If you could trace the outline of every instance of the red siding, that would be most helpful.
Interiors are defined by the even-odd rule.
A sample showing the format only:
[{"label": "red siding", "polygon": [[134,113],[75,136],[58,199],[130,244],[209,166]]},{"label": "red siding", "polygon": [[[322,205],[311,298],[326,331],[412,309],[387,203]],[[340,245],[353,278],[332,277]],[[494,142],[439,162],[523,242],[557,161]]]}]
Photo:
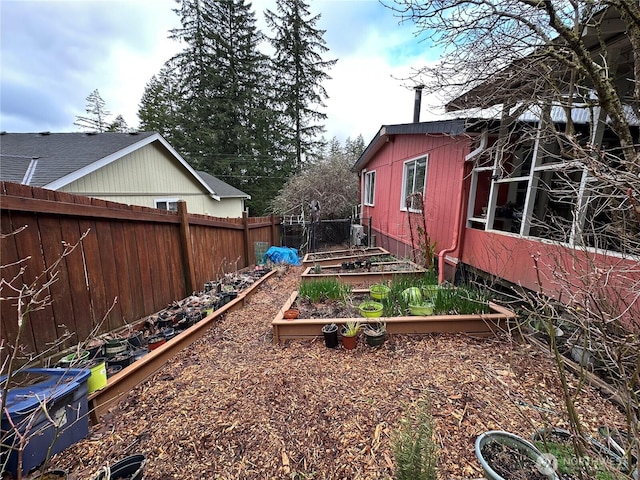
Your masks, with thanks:
[{"label": "red siding", "polygon": [[612,311],[603,313],[613,316],[619,315],[622,309],[622,319],[628,324],[635,324],[636,329],[640,328],[640,303],[637,298],[638,294],[631,285],[637,285],[640,280],[640,264],[637,260],[623,259],[613,254],[596,253],[510,235],[465,228],[462,257],[464,263],[533,291],[539,291],[569,304],[585,305],[590,303],[592,298],[600,299],[598,305],[609,305]]},{"label": "red siding", "polygon": [[[462,227],[457,249],[447,255],[472,267],[533,291],[541,291],[560,300],[566,304],[587,304],[588,296],[604,299],[601,303],[610,305],[610,315],[614,316],[623,311],[623,320],[640,329],[640,303],[637,291],[633,286],[640,283],[640,263],[613,255],[599,254],[570,249],[563,246],[502,233],[490,232]],[[377,235],[377,244],[398,255],[413,258],[407,213],[400,210],[404,161],[428,154],[427,181],[425,196],[425,212],[428,234],[437,244],[436,253],[454,246],[457,214],[462,204],[462,226],[466,223],[470,165],[465,165],[464,158],[471,148],[469,138],[464,136],[454,138],[444,135],[400,135],[390,139],[366,165],[367,171],[376,170],[375,207],[364,207],[362,216],[371,217],[373,233]],[[447,265],[444,272],[450,280],[452,268]],[[421,220],[418,215],[412,221],[413,228]]]},{"label": "red siding", "polygon": [[[400,210],[404,161],[428,154],[428,160],[425,199],[425,214],[428,233],[433,241],[437,241],[437,251],[452,246],[456,216],[456,210],[463,180],[464,156],[469,152],[470,144],[466,137],[453,138],[445,135],[402,135],[391,139],[366,166],[367,171],[376,170],[375,207],[364,207],[363,216],[372,216],[372,227],[387,242],[404,244],[397,249],[390,245],[380,245],[402,256],[412,257],[411,237],[407,212]],[[423,222],[419,215],[413,214],[411,221],[413,227]],[[413,241],[417,242],[415,232]]]}]

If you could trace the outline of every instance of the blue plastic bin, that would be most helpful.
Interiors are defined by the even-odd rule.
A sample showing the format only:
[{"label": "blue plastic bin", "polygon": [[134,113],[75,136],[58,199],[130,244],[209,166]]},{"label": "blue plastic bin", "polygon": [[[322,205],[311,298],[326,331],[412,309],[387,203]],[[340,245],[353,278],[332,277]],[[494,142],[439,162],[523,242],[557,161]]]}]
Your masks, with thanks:
[{"label": "blue plastic bin", "polygon": [[[28,369],[22,370],[13,376],[12,385],[7,396],[8,418],[4,411],[2,415],[0,436],[2,445],[0,453],[0,466],[6,463],[6,470],[16,477],[18,468],[18,454],[19,440],[15,434],[16,429],[22,435],[26,434],[29,439],[23,451],[22,470],[25,474],[37,467],[45,461],[48,453],[54,455],[87,436],[88,432],[88,403],[87,396],[88,390],[87,381],[90,374],[90,369]],[[54,426],[41,409],[45,403]],[[0,378],[3,385],[7,378],[6,374]]]}]

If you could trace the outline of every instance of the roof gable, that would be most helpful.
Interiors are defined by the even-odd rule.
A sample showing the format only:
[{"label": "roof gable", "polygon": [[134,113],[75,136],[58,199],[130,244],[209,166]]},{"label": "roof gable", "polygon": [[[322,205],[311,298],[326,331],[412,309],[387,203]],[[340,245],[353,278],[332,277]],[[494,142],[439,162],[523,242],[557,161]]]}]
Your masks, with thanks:
[{"label": "roof gable", "polygon": [[154,142],[161,143],[213,198],[219,200],[215,192],[173,148],[160,134],[153,132],[121,133],[104,132],[104,133],[7,133],[0,135],[0,178],[3,180],[56,190],[113,162],[134,151]]}]

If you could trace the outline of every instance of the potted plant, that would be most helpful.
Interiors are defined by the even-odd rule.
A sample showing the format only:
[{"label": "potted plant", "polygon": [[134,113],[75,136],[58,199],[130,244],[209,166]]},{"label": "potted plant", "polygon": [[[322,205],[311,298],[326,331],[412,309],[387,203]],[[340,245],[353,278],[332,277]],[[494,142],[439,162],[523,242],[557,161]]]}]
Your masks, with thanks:
[{"label": "potted plant", "polygon": [[382,284],[375,284],[371,285],[369,290],[372,298],[376,300],[382,300],[388,297],[391,291],[390,287],[386,285]]},{"label": "potted plant", "polygon": [[333,348],[337,347],[338,343],[338,327],[336,323],[331,323],[323,326],[322,331],[324,338],[326,348]]},{"label": "potted plant", "polygon": [[504,480],[508,478],[514,478],[518,469],[525,469],[529,472],[539,473],[548,479],[559,480],[557,475],[549,458],[543,455],[534,445],[523,438],[505,431],[488,431],[477,437],[475,444],[475,453],[488,480]]},{"label": "potted plant", "polygon": [[425,299],[433,300],[437,298],[440,287],[438,284],[428,284],[422,286],[422,294]]},{"label": "potted plant", "polygon": [[83,345],[83,349],[89,351],[89,357],[93,358],[102,356],[104,346],[106,342],[104,338],[98,337],[92,337],[87,340]]},{"label": "potted plant", "polygon": [[366,343],[370,346],[379,346],[383,344],[385,340],[386,332],[386,322],[379,322],[375,324],[366,324],[363,330],[365,337]]},{"label": "potted plant", "polygon": [[381,317],[383,310],[383,304],[378,302],[372,301],[366,301],[361,303],[359,307],[360,312],[363,317],[372,318]]},{"label": "potted plant", "polygon": [[62,368],[78,368],[85,363],[90,359],[90,352],[87,350],[80,350],[62,357],[57,364]]},{"label": "potted plant", "polygon": [[422,301],[416,304],[409,303],[409,310],[411,315],[418,316],[426,316],[433,315],[434,311],[434,303],[431,301]]},{"label": "potted plant", "polygon": [[342,338],[342,343],[345,349],[350,350],[355,348],[357,341],[357,336],[360,331],[361,327],[360,322],[354,321],[347,321],[343,327],[341,332]]},{"label": "potted plant", "polygon": [[420,304],[423,300],[421,291],[419,287],[409,287],[402,291],[402,299],[409,304]]}]

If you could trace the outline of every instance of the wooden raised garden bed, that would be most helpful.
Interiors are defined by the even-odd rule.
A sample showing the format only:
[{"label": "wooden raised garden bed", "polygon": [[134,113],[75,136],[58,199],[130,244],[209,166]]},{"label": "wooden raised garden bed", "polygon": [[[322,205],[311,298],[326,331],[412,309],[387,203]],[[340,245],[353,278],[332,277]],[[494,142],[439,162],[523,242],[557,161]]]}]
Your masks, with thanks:
[{"label": "wooden raised garden bed", "polygon": [[91,419],[94,423],[109,410],[112,403],[149,377],[158,370],[174,356],[200,338],[214,325],[219,318],[227,312],[244,307],[247,297],[251,296],[259,285],[275,274],[277,270],[272,270],[238,293],[237,297],[215,310],[197,323],[178,334],[159,347],[151,351],[141,358],[109,378],[105,387],[89,395]]},{"label": "wooden raised garden bed", "polygon": [[425,269],[412,262],[404,260],[389,262],[374,262],[369,266],[363,263],[363,266],[351,269],[343,268],[341,264],[337,264],[321,267],[320,273],[316,273],[315,267],[307,267],[301,276],[301,281],[305,281],[326,278],[337,278],[342,282],[351,285],[369,286],[373,284],[380,283],[398,276],[413,276],[418,277],[422,276],[426,273]]},{"label": "wooden raised garden bed", "polygon": [[[484,314],[383,317],[367,319],[362,317],[344,318],[298,318],[290,320],[284,318],[284,312],[290,308],[295,302],[299,292],[295,290],[272,321],[273,337],[273,342],[277,344],[289,339],[311,339],[322,336],[321,329],[323,325],[330,323],[343,324],[349,321],[369,322],[374,323],[378,321],[386,322],[386,329],[388,334],[418,334],[441,333],[465,333],[470,335],[483,337],[492,336],[501,331],[506,330],[508,322],[515,320],[516,314],[509,310],[491,302],[488,304],[492,313]],[[354,290],[354,293],[368,293],[367,289]]]},{"label": "wooden raised garden bed", "polygon": [[371,247],[369,248],[358,248],[339,250],[310,253],[305,254],[302,262],[305,267],[317,265],[323,266],[338,265],[344,262],[353,262],[356,260],[364,260],[379,257],[383,257],[391,255],[388,251],[380,247]]}]

